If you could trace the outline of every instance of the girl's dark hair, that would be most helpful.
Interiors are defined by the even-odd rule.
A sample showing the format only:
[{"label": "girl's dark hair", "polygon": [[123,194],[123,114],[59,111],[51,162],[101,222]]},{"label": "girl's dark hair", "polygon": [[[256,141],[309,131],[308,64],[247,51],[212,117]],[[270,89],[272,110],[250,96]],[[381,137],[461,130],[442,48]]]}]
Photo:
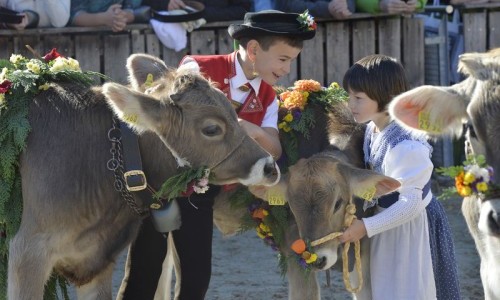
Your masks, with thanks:
[{"label": "girl's dark hair", "polygon": [[257,40],[261,48],[265,51],[269,50],[272,45],[278,41],[283,41],[288,45],[295,48],[302,49],[303,47],[303,39],[284,36],[274,35],[265,35],[267,36],[244,37],[240,38],[239,44],[245,48],[246,48],[247,44],[250,40]]},{"label": "girl's dark hair", "polygon": [[409,84],[403,66],[394,58],[384,55],[377,54],[364,57],[350,67],[344,76],[343,81],[343,86],[346,91],[363,92],[371,99],[378,103],[379,112],[385,111],[388,104],[393,98],[409,89]]}]

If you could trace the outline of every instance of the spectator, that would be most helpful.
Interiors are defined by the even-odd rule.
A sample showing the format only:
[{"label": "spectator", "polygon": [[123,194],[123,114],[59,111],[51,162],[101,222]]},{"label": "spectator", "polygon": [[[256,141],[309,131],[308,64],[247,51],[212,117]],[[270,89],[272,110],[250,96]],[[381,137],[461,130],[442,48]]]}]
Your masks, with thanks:
[{"label": "spectator", "polygon": [[311,15],[317,18],[327,18],[344,19],[351,15],[354,11],[355,7],[355,0],[330,0],[332,1],[324,0],[274,0],[275,9],[287,12],[300,13],[307,9]]},{"label": "spectator", "polygon": [[268,10],[275,9],[275,3],[274,5],[275,0],[254,0],[253,3],[253,11],[258,12],[264,10]]},{"label": "spectator", "polygon": [[129,24],[135,21],[134,9],[139,9],[142,0],[71,0],[71,6],[70,25],[77,26],[106,26],[115,32],[121,31]]},{"label": "spectator", "polygon": [[[203,17],[207,22],[222,21],[242,20],[246,12],[251,11],[253,2],[252,0],[197,0],[205,5],[205,9]],[[157,1],[153,0],[144,0],[143,5],[149,6],[153,9],[160,11],[167,10],[169,11],[174,10],[181,9],[187,5],[181,0],[161,0]]]},{"label": "spectator", "polygon": [[356,12],[375,13],[381,13],[379,12],[388,13],[395,13],[393,14],[402,13],[413,13],[424,8],[424,7],[428,0],[411,0],[407,1],[401,0],[356,0]]},{"label": "spectator", "polygon": [[70,0],[41,1],[31,0],[0,0],[0,6],[19,12],[23,13],[23,18],[21,24],[8,24],[7,27],[14,29],[21,30],[26,28],[43,27],[64,27],[68,22],[70,14]]}]

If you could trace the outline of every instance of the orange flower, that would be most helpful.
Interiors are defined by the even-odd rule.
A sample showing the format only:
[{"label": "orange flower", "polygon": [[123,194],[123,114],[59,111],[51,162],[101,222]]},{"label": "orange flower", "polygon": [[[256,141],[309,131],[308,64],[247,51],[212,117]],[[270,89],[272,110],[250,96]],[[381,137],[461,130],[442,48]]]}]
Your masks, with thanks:
[{"label": "orange flower", "polygon": [[307,100],[304,96],[302,92],[296,90],[292,91],[283,92],[280,96],[282,100],[282,106],[290,110],[296,108],[300,108],[298,109],[303,110],[305,106]]},{"label": "orange flower", "polygon": [[321,84],[318,82],[314,80],[299,80],[294,83],[295,90],[311,92],[316,92],[321,90]]},{"label": "orange flower", "polygon": [[306,245],[303,239],[298,239],[291,245],[291,249],[296,253],[298,254],[302,254],[306,249]]},{"label": "orange flower", "polygon": [[264,217],[268,214],[267,211],[266,212],[263,208],[259,208],[255,210],[254,209],[252,216],[254,218],[260,219],[260,220],[264,219]]}]

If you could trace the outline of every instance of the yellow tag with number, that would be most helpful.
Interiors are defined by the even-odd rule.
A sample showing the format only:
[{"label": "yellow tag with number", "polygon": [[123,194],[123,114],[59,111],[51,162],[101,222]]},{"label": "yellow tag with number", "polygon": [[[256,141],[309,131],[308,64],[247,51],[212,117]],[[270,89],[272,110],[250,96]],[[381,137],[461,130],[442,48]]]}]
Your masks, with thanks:
[{"label": "yellow tag with number", "polygon": [[138,117],[136,114],[124,114],[123,116],[123,120],[127,122],[128,123],[134,124],[137,123]]},{"label": "yellow tag with number", "polygon": [[358,196],[366,201],[372,201],[374,196],[376,192],[376,188],[374,187],[370,187]]},{"label": "yellow tag with number", "polygon": [[148,73],[146,79],[145,83],[143,84],[147,87],[150,87],[152,84],[154,79],[152,74],[150,73]]},{"label": "yellow tag with number", "polygon": [[270,205],[285,205],[286,201],[285,196],[280,189],[274,188],[270,188],[267,193],[266,195],[267,197],[267,201],[269,204]]},{"label": "yellow tag with number", "polygon": [[418,115],[418,128],[431,133],[439,133],[443,130],[441,124],[437,123],[431,123],[430,120],[430,112],[420,111]]}]

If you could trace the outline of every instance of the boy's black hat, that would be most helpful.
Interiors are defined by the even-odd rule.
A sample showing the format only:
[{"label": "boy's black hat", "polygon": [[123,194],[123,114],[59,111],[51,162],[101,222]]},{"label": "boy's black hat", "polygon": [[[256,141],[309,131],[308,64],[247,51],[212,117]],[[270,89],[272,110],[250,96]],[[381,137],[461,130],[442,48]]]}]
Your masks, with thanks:
[{"label": "boy's black hat", "polygon": [[[242,24],[231,24],[228,29],[228,31],[231,37],[237,40],[243,37],[272,36],[283,36],[302,39],[305,40],[311,39],[315,36],[316,30],[315,31],[316,26],[312,17],[306,11],[304,14],[290,13],[286,13],[275,10],[265,10],[263,11],[250,13],[246,13]],[[306,20],[308,16],[313,23],[314,24],[308,24]]]}]

